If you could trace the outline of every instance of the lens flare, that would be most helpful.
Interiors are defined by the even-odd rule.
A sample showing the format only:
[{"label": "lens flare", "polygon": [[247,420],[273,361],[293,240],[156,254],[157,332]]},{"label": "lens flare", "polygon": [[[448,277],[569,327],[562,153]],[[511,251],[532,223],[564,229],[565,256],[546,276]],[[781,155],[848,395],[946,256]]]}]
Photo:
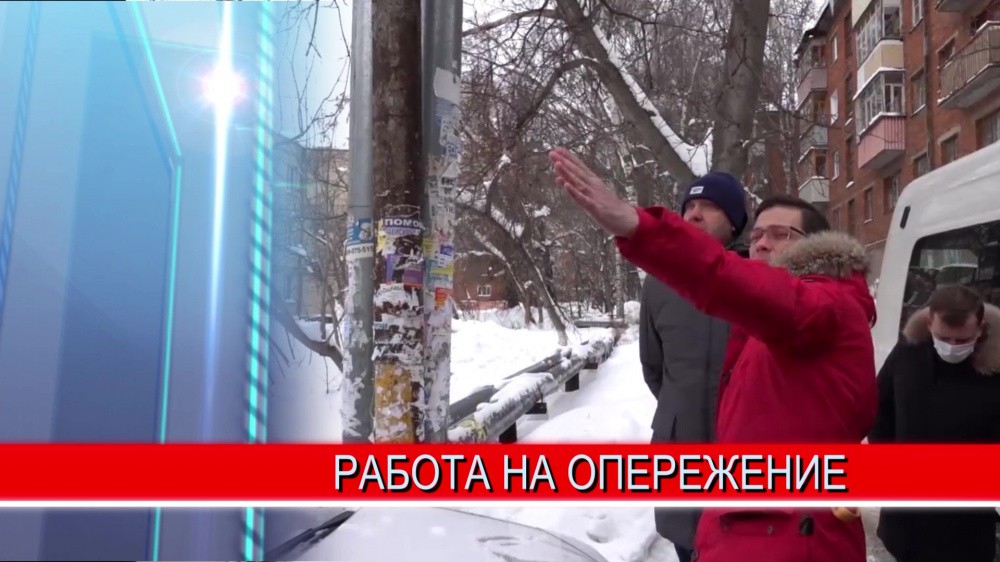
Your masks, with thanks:
[{"label": "lens flare", "polygon": [[202,89],[205,99],[216,107],[231,107],[246,97],[246,83],[241,75],[229,68],[220,65],[202,79]]}]

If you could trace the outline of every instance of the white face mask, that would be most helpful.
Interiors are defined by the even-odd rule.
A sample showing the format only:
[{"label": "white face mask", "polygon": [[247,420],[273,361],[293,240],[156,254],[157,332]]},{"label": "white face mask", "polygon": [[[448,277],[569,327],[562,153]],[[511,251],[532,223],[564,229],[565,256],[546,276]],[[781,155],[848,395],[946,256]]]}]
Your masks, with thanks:
[{"label": "white face mask", "polygon": [[956,345],[949,344],[934,337],[934,346],[941,359],[949,363],[956,364],[962,362],[972,354],[975,348],[976,342],[974,341],[966,344]]}]

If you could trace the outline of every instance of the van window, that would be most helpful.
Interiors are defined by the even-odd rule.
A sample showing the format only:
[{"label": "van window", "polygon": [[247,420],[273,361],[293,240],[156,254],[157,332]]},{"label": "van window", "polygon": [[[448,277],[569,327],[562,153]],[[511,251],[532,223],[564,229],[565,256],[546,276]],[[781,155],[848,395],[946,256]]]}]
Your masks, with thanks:
[{"label": "van window", "polygon": [[1000,220],[945,232],[923,238],[917,242],[910,261],[901,316],[901,329],[912,313],[923,307],[933,291],[938,287],[950,284],[962,284],[975,289],[991,304],[1000,305],[1000,272],[997,267],[1000,262]]}]

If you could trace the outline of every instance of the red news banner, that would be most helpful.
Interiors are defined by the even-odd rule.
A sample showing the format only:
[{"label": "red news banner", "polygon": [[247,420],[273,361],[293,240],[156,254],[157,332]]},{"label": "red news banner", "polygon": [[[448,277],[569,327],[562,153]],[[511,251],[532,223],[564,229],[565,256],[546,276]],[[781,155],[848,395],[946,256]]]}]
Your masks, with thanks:
[{"label": "red news banner", "polygon": [[538,500],[731,502],[736,501],[835,501],[839,503],[885,501],[1000,501],[1000,446],[756,445],[737,446],[581,444],[511,445],[169,445],[0,445],[0,501],[136,501],[335,502],[353,503],[420,500],[433,502]]}]

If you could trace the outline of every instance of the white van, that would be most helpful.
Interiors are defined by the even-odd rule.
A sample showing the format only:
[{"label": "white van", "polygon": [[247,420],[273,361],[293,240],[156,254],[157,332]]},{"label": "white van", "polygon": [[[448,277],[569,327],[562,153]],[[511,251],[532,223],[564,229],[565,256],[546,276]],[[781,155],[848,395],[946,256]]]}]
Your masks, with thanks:
[{"label": "white van", "polygon": [[935,287],[945,283],[959,282],[980,291],[988,302],[1000,305],[1000,143],[996,143],[940,168],[914,181],[904,189],[895,208],[885,248],[876,296],[878,317],[873,333],[876,350],[876,365],[879,369],[898,339],[902,325],[912,312],[922,306]]}]

